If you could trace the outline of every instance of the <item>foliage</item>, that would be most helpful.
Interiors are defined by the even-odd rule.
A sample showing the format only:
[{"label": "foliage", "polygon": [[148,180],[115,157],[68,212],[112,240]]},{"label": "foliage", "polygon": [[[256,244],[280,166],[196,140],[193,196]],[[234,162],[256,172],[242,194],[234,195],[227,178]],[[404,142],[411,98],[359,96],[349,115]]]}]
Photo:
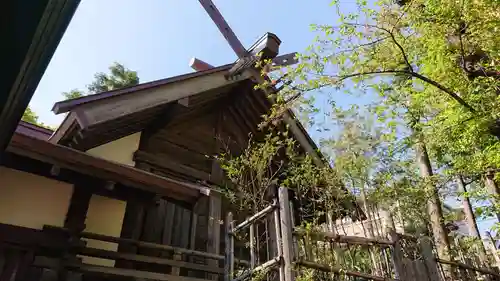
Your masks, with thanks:
[{"label": "foliage", "polygon": [[39,124],[38,120],[39,118],[39,116],[28,106],[23,114],[22,119],[23,121],[34,124]]},{"label": "foliage", "polygon": [[[366,181],[375,175],[378,187],[370,186],[374,190],[382,190],[391,195],[397,181],[412,183],[403,187],[404,193],[409,194],[416,190],[420,195],[414,202],[422,203],[422,208],[409,205],[404,214],[413,209],[423,210],[427,201],[429,206],[439,207],[439,201],[435,199],[435,190],[439,189],[441,196],[448,195],[446,182],[451,175],[475,176],[499,165],[499,125],[498,95],[500,91],[500,40],[498,36],[500,3],[496,1],[438,0],[430,1],[412,0],[399,5],[389,1],[380,1],[372,5],[364,1],[356,1],[357,9],[354,13],[344,14],[339,1],[332,1],[339,18],[339,24],[312,25],[312,30],[318,34],[314,43],[299,57],[300,65],[284,70],[273,80],[283,88],[276,98],[278,102],[269,118],[273,120],[278,119],[284,108],[298,105],[312,107],[307,112],[317,112],[316,103],[311,98],[317,99],[321,89],[335,90],[337,97],[330,103],[337,107],[335,101],[345,98],[361,96],[371,99],[367,109],[380,125],[392,131],[393,138],[385,148],[392,153],[393,149],[401,148],[405,151],[403,159],[394,161],[394,155],[389,155],[389,166],[398,167],[417,153],[420,166],[425,166],[420,180],[411,170],[402,174],[393,169],[379,175],[379,166],[385,165],[386,160],[377,156],[366,157],[363,153],[351,154],[348,158],[335,156],[342,175],[352,173]],[[438,225],[443,218],[434,218],[433,231],[443,227]],[[429,217],[439,216],[429,208]],[[401,206],[402,197],[392,202]],[[432,164],[439,173],[432,175]],[[421,152],[426,149],[432,160]],[[348,143],[352,146],[355,142],[351,139]],[[339,139],[332,139],[338,145]],[[358,183],[364,189],[365,183]]]},{"label": "foliage", "polygon": [[79,98],[84,96],[85,94],[84,92],[77,89],[72,89],[71,91],[67,92],[63,92],[62,94],[66,100]]},{"label": "foliage", "polygon": [[127,87],[133,86],[139,84],[139,78],[136,71],[133,71],[123,66],[122,64],[115,62],[109,68],[109,74],[101,72],[95,74],[94,79],[91,84],[87,85],[88,93],[86,93],[78,89],[73,89],[68,92],[63,92],[62,94],[66,100],[71,99],[79,98],[88,94],[95,94]]},{"label": "foliage", "polygon": [[[270,74],[272,79],[259,87],[275,86],[281,91],[272,97],[276,102],[263,125],[279,125],[284,112],[293,107],[307,123],[308,127],[322,132],[321,150],[329,154],[333,169],[327,169],[329,177],[311,177],[316,168],[306,155],[298,158],[289,156],[285,162],[275,162],[275,157],[286,144],[276,146],[277,139],[268,138],[251,144],[237,161],[227,161],[225,168],[230,172],[232,181],[238,184],[238,198],[246,198],[245,190],[258,190],[262,181],[265,186],[272,186],[290,179],[295,189],[327,183],[333,187],[315,190],[314,196],[308,195],[312,202],[326,194],[325,198],[334,199],[342,185],[361,196],[365,207],[374,206],[388,210],[413,232],[426,234],[431,223],[436,245],[443,249],[449,246],[443,224],[445,219],[440,213],[441,201],[448,196],[459,196],[448,181],[459,175],[470,179],[479,178],[489,169],[497,169],[500,165],[500,108],[497,103],[500,92],[500,39],[497,35],[500,28],[500,2],[491,0],[481,1],[463,0],[399,1],[399,5],[390,1],[384,0],[371,4],[358,0],[356,12],[344,14],[339,0],[332,3],[338,14],[339,22],[311,26],[317,36],[315,42],[303,53],[298,56],[299,64]],[[480,209],[489,215],[497,212],[498,199],[480,186],[470,196],[494,201],[490,207]],[[364,105],[351,106],[339,105],[340,101],[361,98],[365,98]],[[325,115],[330,123],[316,124],[318,114]],[[327,99],[331,108],[326,109],[315,101]],[[245,182],[257,183],[257,187],[245,188]],[[333,98],[320,96],[326,92],[334,92]],[[262,72],[267,75],[273,67],[268,65]],[[288,173],[299,167],[296,173]]]},{"label": "foliage", "polygon": [[28,106],[22,116],[21,120],[32,124],[46,128],[51,130],[55,130],[56,129],[52,127],[47,125],[42,122],[39,121],[39,116],[32,110],[30,106]]},{"label": "foliage", "polygon": [[132,71],[126,68],[121,64],[116,62],[109,67],[110,74],[106,74],[101,72],[94,75],[94,81],[89,85],[87,87],[90,93],[98,93],[128,87],[139,84],[139,78],[136,71]]},{"label": "foliage", "polygon": [[302,206],[302,218],[317,219],[324,215],[324,209],[333,210],[343,209],[351,198],[346,195],[337,175],[328,165],[322,166],[315,165],[310,156],[303,153],[292,137],[288,135],[288,130],[281,130],[275,127],[260,141],[251,141],[246,149],[238,156],[231,155],[229,152],[218,157],[222,167],[231,182],[227,187],[226,194],[240,209],[252,212],[258,211],[271,203],[273,191],[278,186],[285,186],[295,191],[296,198]]},{"label": "foliage", "polygon": [[[139,78],[136,71],[129,70],[119,63],[116,62],[109,67],[110,74],[106,74],[101,72],[95,74],[93,82],[87,86],[88,93],[85,92],[78,89],[73,89],[68,92],[63,92],[62,94],[65,100],[80,98],[88,94],[92,94],[132,86],[139,83]],[[28,106],[23,115],[22,120],[30,123],[51,129],[54,129],[39,121],[39,116]]]}]

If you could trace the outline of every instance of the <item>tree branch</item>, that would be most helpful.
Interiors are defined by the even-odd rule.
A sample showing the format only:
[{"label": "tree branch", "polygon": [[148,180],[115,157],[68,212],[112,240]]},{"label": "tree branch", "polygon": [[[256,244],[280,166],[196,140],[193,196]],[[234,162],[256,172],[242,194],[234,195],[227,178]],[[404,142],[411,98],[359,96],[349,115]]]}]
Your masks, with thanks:
[{"label": "tree branch", "polygon": [[473,113],[477,112],[476,111],[475,109],[466,102],[457,94],[450,89],[440,84],[433,80],[426,77],[415,72],[409,72],[408,74],[425,82],[432,85],[448,94],[449,95],[468,110]]},{"label": "tree branch", "polygon": [[[338,79],[334,83],[356,77],[363,76],[378,74],[405,74],[414,77],[431,85],[437,88],[446,93],[469,111],[475,114],[476,110],[471,106],[456,93],[452,90],[437,82],[429,78],[418,73],[412,71],[400,70],[382,70],[378,71],[374,71],[354,73],[346,75],[341,76],[319,75],[322,76],[327,76],[333,79]],[[308,91],[306,90],[301,90],[293,86],[289,86],[293,89],[297,91],[297,93],[285,101],[284,104],[287,104],[297,99],[302,95],[303,91]],[[319,88],[324,87],[329,85],[323,85]]]}]

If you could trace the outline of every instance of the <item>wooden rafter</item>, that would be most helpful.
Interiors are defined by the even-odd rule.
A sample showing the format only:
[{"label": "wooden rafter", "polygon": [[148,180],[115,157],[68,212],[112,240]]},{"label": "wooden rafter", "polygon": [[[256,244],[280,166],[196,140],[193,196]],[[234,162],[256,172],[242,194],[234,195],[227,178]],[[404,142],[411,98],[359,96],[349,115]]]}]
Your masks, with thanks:
[{"label": "wooden rafter", "polygon": [[252,133],[256,136],[258,129],[258,125],[260,122],[260,115],[253,111],[247,102],[245,98],[246,94],[243,94],[237,101],[236,105],[239,109],[243,118],[248,121],[252,129]]},{"label": "wooden rafter", "polygon": [[249,90],[244,96],[243,94],[244,100],[245,98],[246,103],[255,115],[259,117],[258,118],[259,124],[262,120],[262,115],[266,113],[268,111],[266,110],[263,111],[261,108],[260,109],[256,103],[255,99],[253,96],[253,91],[251,91]]},{"label": "wooden rafter", "polygon": [[229,114],[230,114],[242,135],[247,137],[251,132],[253,135],[251,123],[250,125],[248,123],[245,119],[241,117],[241,115],[237,113],[237,109],[233,106],[229,106],[227,109]]}]

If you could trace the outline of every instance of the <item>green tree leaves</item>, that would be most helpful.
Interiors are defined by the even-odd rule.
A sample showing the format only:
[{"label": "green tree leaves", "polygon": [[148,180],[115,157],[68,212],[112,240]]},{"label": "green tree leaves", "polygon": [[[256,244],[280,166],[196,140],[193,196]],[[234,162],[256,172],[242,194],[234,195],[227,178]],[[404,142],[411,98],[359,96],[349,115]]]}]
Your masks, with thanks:
[{"label": "green tree leaves", "polygon": [[109,67],[110,74],[106,74],[101,72],[94,75],[94,81],[89,85],[87,87],[90,93],[97,93],[114,90],[131,86],[139,84],[139,78],[136,71],[132,71],[126,68],[121,64],[116,62]]},{"label": "green tree leaves", "polygon": [[38,120],[39,118],[37,114],[28,106],[23,114],[22,119],[23,121],[34,124],[38,124]]},{"label": "green tree leaves", "polygon": [[88,94],[95,94],[99,93],[118,89],[133,86],[139,84],[139,78],[136,71],[131,70],[119,63],[115,62],[109,68],[109,74],[101,72],[95,74],[93,82],[87,86],[88,93],[77,89],[74,89],[68,92],[63,92],[62,94],[65,99],[73,99],[78,98],[84,96]]},{"label": "green tree leaves", "polygon": [[77,89],[74,89],[68,92],[63,92],[62,94],[66,100],[79,98],[84,96],[85,94],[85,93]]}]

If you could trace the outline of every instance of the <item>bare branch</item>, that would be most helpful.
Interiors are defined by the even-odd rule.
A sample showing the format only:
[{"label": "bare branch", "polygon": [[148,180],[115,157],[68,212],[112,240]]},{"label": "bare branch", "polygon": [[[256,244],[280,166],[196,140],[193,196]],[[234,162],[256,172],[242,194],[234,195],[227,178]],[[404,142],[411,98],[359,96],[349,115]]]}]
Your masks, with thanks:
[{"label": "bare branch", "polygon": [[385,36],[387,37],[380,38],[374,41],[368,43],[360,44],[352,48],[340,50],[336,52],[329,56],[333,56],[347,52],[350,52],[363,47],[366,47],[374,45],[383,41],[390,38],[390,36]]},{"label": "bare branch", "polygon": [[381,27],[376,25],[366,24],[351,23],[347,23],[345,24],[356,26],[361,26],[370,27],[381,30],[389,34],[394,44],[397,46],[401,53],[405,62],[405,63],[410,71],[412,72],[414,71],[412,66],[409,61],[405,51],[404,50],[401,44],[399,44],[394,35],[392,31],[387,29],[388,28]]}]

